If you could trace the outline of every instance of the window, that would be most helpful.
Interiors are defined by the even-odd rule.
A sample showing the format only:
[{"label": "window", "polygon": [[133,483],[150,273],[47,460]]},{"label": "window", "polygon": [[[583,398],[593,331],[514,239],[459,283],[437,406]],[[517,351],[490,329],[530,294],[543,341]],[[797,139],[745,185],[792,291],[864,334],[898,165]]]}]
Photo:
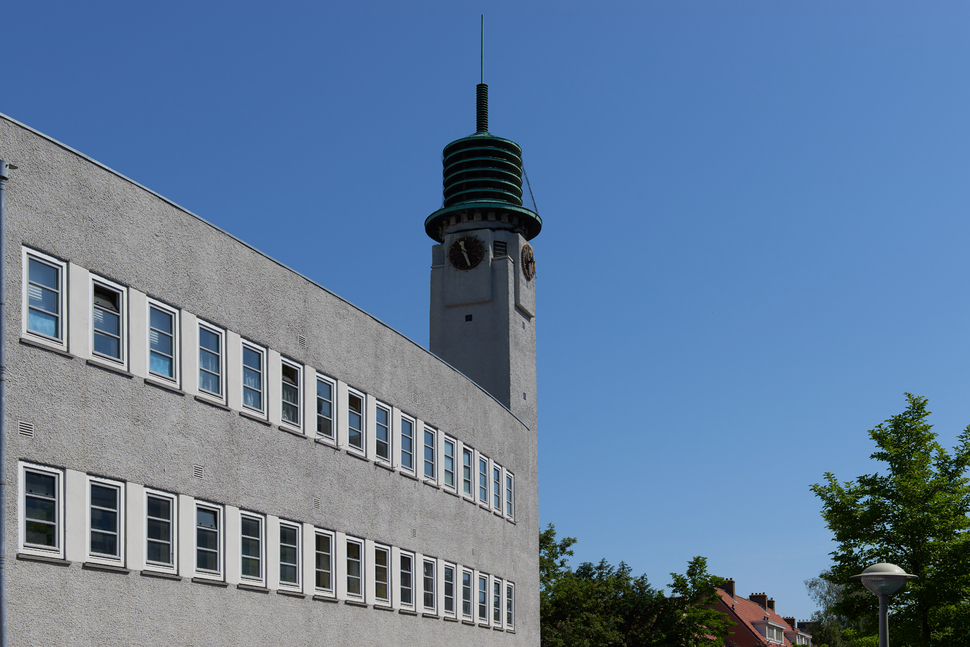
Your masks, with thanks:
[{"label": "window", "polygon": [[436,560],[425,559],[423,563],[423,608],[427,611],[434,613],[436,609],[435,591]]},{"label": "window", "polygon": [[281,367],[281,422],[297,427],[302,428],[301,402],[302,380],[302,370],[298,365],[282,360]]},{"label": "window", "polygon": [[400,552],[400,601],[402,606],[413,607],[413,555],[408,553]]},{"label": "window", "polygon": [[478,576],[478,618],[479,622],[488,623],[488,577],[485,573]]},{"label": "window", "polygon": [[452,564],[445,564],[443,576],[444,578],[444,613],[450,616],[454,616],[456,612],[455,605],[455,573],[456,567]]},{"label": "window", "polygon": [[240,574],[243,579],[254,581],[258,583],[263,583],[263,554],[264,520],[261,516],[242,514],[240,526],[241,530],[241,545],[240,549],[241,561],[241,569]]},{"label": "window", "polygon": [[414,472],[414,458],[413,454],[414,430],[414,422],[411,420],[402,416],[401,421],[401,468],[410,472]]},{"label": "window", "polygon": [[330,533],[317,531],[315,534],[315,589],[333,595],[332,567],[332,550],[333,538]]},{"label": "window", "polygon": [[199,340],[199,391],[216,397],[224,400],[223,380],[225,363],[224,342],[224,335],[222,331],[200,323],[198,330]]},{"label": "window", "polygon": [[469,448],[463,448],[462,478],[463,488],[463,494],[470,497],[473,497],[472,488],[472,475],[473,451]]},{"label": "window", "polygon": [[455,460],[456,444],[455,440],[446,436],[444,439],[444,452],[443,465],[444,485],[452,490],[456,487],[455,476]]},{"label": "window", "polygon": [[300,581],[300,526],[280,522],[279,533],[280,538],[279,555],[279,581],[281,586],[300,587]]},{"label": "window", "polygon": [[435,451],[436,432],[428,428],[425,428],[424,435],[424,476],[432,480],[436,478]]},{"label": "window", "polygon": [[92,353],[97,356],[125,364],[126,305],[125,300],[126,289],[121,286],[102,279],[93,278],[91,284],[92,312]]},{"label": "window", "polygon": [[196,571],[202,576],[222,576],[222,508],[197,504],[196,509],[197,526],[196,535]]},{"label": "window", "polygon": [[178,312],[149,299],[149,319],[148,323],[149,353],[149,372],[153,375],[171,380],[178,381],[178,358],[177,354]]},{"label": "window", "polygon": [[65,264],[47,256],[24,249],[23,261],[26,280],[24,286],[24,331],[61,345],[66,346],[66,295],[65,284],[66,268]]},{"label": "window", "polygon": [[264,386],[265,362],[265,351],[244,341],[242,347],[243,371],[243,379],[242,383],[243,393],[242,403],[244,407],[265,414],[264,402],[265,398]]},{"label": "window", "polygon": [[493,493],[493,508],[500,513],[502,509],[502,469],[498,466],[493,466],[493,481],[492,485]]},{"label": "window", "polygon": [[783,629],[770,625],[766,625],[766,636],[769,642],[772,642],[780,644],[784,644],[783,634],[784,636]]},{"label": "window", "polygon": [[177,535],[175,530],[176,510],[176,501],[174,496],[156,492],[146,491],[146,563],[148,568],[155,567],[170,570],[175,570],[176,539]]},{"label": "window", "polygon": [[390,604],[390,548],[383,546],[375,546],[374,553],[374,594],[377,601],[384,604]]},{"label": "window", "polygon": [[334,384],[330,381],[318,375],[317,378],[317,434],[322,437],[332,440],[334,440],[333,395],[335,389]]},{"label": "window", "polygon": [[502,581],[496,577],[493,581],[493,624],[501,625],[502,621]]},{"label": "window", "polygon": [[364,395],[353,391],[348,391],[348,442],[349,446],[362,452],[364,451]]},{"label": "window", "polygon": [[473,573],[469,570],[463,569],[462,574],[462,614],[464,618],[472,619],[472,589]]},{"label": "window", "polygon": [[384,461],[390,462],[390,420],[391,414],[389,410],[383,406],[377,404],[376,411],[376,444],[375,451],[378,459]]},{"label": "window", "polygon": [[123,484],[105,480],[88,477],[88,556],[93,559],[106,560],[117,563],[122,561],[124,542],[124,509]]},{"label": "window", "polygon": [[20,489],[22,493],[21,518],[22,535],[21,543],[25,550],[49,555],[57,557],[63,557],[63,528],[61,520],[63,516],[63,477],[60,471],[34,466],[23,465],[20,475],[21,480]]},{"label": "window", "polygon": [[483,457],[479,457],[479,501],[487,506],[488,504],[488,460]]},{"label": "window", "polygon": [[511,518],[514,517],[514,500],[513,496],[514,490],[513,475],[507,472],[506,471],[505,485],[506,515]]},{"label": "window", "polygon": [[510,629],[514,628],[514,584],[506,582],[506,627]]},{"label": "window", "polygon": [[351,597],[358,598],[363,598],[362,574],[363,570],[362,547],[362,541],[348,539],[346,545],[347,596]]}]

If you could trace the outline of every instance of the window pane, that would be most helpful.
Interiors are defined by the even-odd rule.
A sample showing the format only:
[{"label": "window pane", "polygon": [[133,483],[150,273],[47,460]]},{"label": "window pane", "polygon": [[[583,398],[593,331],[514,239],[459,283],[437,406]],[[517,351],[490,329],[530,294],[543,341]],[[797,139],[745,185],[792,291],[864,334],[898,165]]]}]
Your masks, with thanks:
[{"label": "window pane", "polygon": [[35,497],[27,496],[25,503],[25,518],[34,521],[55,522],[56,509],[54,501],[40,499]]},{"label": "window pane", "polygon": [[118,490],[114,488],[101,486],[92,484],[91,489],[91,505],[117,510],[117,498]]},{"label": "window pane", "polygon": [[160,540],[169,541],[170,539],[171,526],[170,522],[153,519],[147,519],[147,530],[148,538],[152,540]]},{"label": "window pane", "polygon": [[26,472],[25,477],[25,487],[27,493],[51,498],[55,497],[56,487],[56,481],[55,476],[33,472]]},{"label": "window pane", "polygon": [[29,281],[54,290],[58,289],[58,269],[30,257],[29,262]]},{"label": "window pane", "polygon": [[41,546],[55,547],[55,525],[47,523],[42,523],[27,521],[25,524],[25,543]]},{"label": "window pane", "polygon": [[173,316],[169,313],[168,313],[156,308],[152,307],[150,309],[150,327],[163,332],[171,334],[173,332],[172,328],[173,324]]},{"label": "window pane", "polygon": [[199,333],[200,347],[209,351],[217,356],[220,351],[220,336],[204,328],[200,328]]},{"label": "window pane", "polygon": [[244,366],[251,368],[257,371],[261,371],[261,362],[262,358],[261,353],[247,347],[243,347],[243,362]]},{"label": "window pane", "polygon": [[170,377],[174,377],[173,362],[171,358],[162,356],[152,352],[150,355],[150,372],[161,375]]},{"label": "window pane", "polygon": [[200,528],[197,531],[197,547],[208,550],[218,550],[218,533]]},{"label": "window pane", "polygon": [[58,319],[54,316],[31,309],[29,310],[28,325],[28,330],[53,338],[59,338],[59,330]]},{"label": "window pane", "polygon": [[118,554],[117,549],[117,535],[91,531],[91,552],[98,554],[115,556]]}]

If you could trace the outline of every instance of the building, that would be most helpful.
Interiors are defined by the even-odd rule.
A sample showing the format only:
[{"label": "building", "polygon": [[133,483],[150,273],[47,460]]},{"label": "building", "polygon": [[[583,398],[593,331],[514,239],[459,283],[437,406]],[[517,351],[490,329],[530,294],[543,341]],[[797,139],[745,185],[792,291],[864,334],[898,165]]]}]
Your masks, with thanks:
[{"label": "building", "polygon": [[539,641],[534,255],[528,242],[542,226],[537,214],[521,206],[521,149],[487,132],[487,106],[480,102],[478,132],[445,147],[445,204],[424,223],[432,239],[431,353],[317,284],[144,187],[8,117],[0,116],[0,158],[11,164],[5,190],[6,372],[5,415],[6,614],[9,645],[114,645],[537,645]]},{"label": "building", "polygon": [[807,623],[796,624],[794,617],[783,618],[775,610],[775,600],[770,598],[764,593],[755,593],[746,598],[735,595],[735,581],[729,578],[718,592],[721,599],[715,608],[725,614],[734,624],[725,643],[732,647],[758,647],[776,645],[792,646],[811,645],[811,635],[806,629]]}]

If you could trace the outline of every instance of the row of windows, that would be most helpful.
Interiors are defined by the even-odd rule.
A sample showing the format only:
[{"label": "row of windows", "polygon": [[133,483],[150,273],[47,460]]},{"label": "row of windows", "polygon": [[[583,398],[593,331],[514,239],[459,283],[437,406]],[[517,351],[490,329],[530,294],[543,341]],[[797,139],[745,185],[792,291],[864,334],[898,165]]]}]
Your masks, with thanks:
[{"label": "row of windows", "polygon": [[[279,425],[283,429],[331,444],[403,473],[430,482],[513,521],[515,512],[514,474],[468,445],[373,397],[209,323],[145,296],[147,307],[145,322],[146,379],[165,382],[199,397]],[[24,335],[67,351],[67,264],[24,247],[25,293]],[[128,353],[130,343],[128,289],[106,279],[85,273],[90,287],[90,353],[92,358],[138,373]],[[238,354],[238,373],[228,371],[230,350]],[[192,334],[196,337],[194,346],[182,339]],[[236,375],[235,387],[227,383]],[[183,376],[183,368],[192,370]]]},{"label": "row of windows", "polygon": [[[449,617],[514,630],[514,582],[446,560],[272,516],[211,503],[109,479],[28,463],[20,463],[20,550],[25,553],[65,559],[65,497],[65,480],[71,476],[85,486],[84,560],[91,563],[134,568],[223,582],[234,582],[243,587],[271,588]],[[136,514],[143,519],[134,524],[125,516]],[[133,558],[132,549],[136,544],[143,553]],[[233,559],[238,566],[230,574]]]}]

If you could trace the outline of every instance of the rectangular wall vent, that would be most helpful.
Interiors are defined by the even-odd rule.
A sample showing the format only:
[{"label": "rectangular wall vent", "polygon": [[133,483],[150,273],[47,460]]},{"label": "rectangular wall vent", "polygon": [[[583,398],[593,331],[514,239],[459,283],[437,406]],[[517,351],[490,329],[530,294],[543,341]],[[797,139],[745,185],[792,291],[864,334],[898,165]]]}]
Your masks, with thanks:
[{"label": "rectangular wall vent", "polygon": [[305,335],[299,335],[298,338],[298,342],[300,347],[304,350],[306,350],[307,344],[307,339]]},{"label": "rectangular wall vent", "polygon": [[313,508],[316,509],[320,509],[321,507],[321,500],[318,496],[314,496],[312,502],[313,500]]},{"label": "rectangular wall vent", "polygon": [[194,477],[200,479],[204,479],[204,467],[200,465],[193,465],[193,469]]},{"label": "rectangular wall vent", "polygon": [[30,438],[34,437],[34,424],[22,421],[18,421],[18,433],[23,436]]},{"label": "rectangular wall vent", "polygon": [[504,241],[494,241],[494,253],[495,257],[501,257],[507,255],[507,243]]}]

